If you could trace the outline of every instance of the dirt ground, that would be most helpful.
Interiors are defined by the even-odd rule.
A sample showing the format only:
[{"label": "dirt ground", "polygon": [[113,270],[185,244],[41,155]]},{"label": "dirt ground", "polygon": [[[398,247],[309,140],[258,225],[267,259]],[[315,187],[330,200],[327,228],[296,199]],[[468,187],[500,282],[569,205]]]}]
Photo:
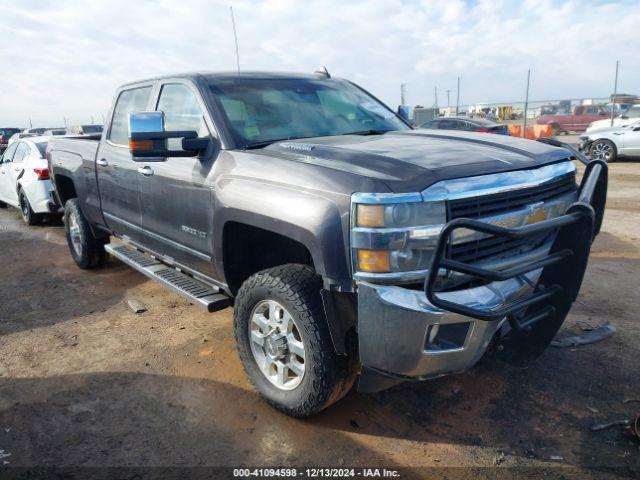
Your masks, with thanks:
[{"label": "dirt ground", "polygon": [[[14,467],[197,466],[350,466],[400,468],[403,475],[430,478],[495,478],[496,472],[508,472],[507,478],[599,478],[640,476],[640,443],[624,437],[618,427],[595,433],[588,428],[593,424],[627,418],[640,411],[640,402],[623,402],[640,398],[640,322],[638,318],[640,271],[640,165],[636,162],[622,162],[611,165],[608,203],[603,231],[596,241],[581,294],[559,336],[583,333],[581,329],[611,321],[618,331],[606,341],[576,348],[552,348],[527,369],[517,369],[487,358],[468,372],[427,382],[402,385],[376,395],[349,394],[345,400],[309,420],[295,420],[273,410],[257,396],[244,375],[235,350],[231,308],[210,315],[112,258],[104,269],[84,272],[76,267],[69,255],[61,226],[25,227],[16,209],[0,210],[0,478]],[[142,301],[149,310],[137,315],[125,305],[128,297]]]}]

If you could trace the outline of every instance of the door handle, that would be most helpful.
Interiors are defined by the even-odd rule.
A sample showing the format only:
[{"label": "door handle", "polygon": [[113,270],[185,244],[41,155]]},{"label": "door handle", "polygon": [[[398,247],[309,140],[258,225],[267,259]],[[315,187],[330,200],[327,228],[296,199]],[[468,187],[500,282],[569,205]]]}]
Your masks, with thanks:
[{"label": "door handle", "polygon": [[154,171],[148,166],[143,166],[145,167],[140,167],[137,169],[138,173],[148,177],[153,175],[154,173]]},{"label": "door handle", "polygon": [[100,166],[105,167],[109,165],[108,161],[107,160],[103,158],[96,161],[96,164]]},{"label": "door handle", "polygon": [[19,171],[22,169],[19,167],[14,167],[14,171]]}]

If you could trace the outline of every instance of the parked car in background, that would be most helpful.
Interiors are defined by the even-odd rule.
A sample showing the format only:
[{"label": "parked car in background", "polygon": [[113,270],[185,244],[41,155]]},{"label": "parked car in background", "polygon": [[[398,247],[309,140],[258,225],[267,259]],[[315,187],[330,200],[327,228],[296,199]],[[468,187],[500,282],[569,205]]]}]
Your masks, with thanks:
[{"label": "parked car in background", "polygon": [[0,144],[6,145],[11,137],[15,134],[21,132],[21,129],[17,128],[0,127]]},{"label": "parked car in background", "polygon": [[60,129],[54,129],[46,130],[43,135],[44,136],[61,136],[66,134],[66,129],[62,128],[58,128]]},{"label": "parked car in background", "polygon": [[14,134],[9,138],[8,145],[9,145],[21,139],[31,137],[38,136],[38,134],[34,133],[27,133],[23,132],[19,132]]},{"label": "parked car in background", "polygon": [[550,125],[553,129],[553,135],[567,134],[571,132],[580,133],[584,132],[589,124],[595,121],[600,120],[607,116],[606,110],[600,105],[583,105],[575,107],[572,114],[565,114],[543,115],[536,119],[536,124],[541,125]]},{"label": "parked car in background", "polygon": [[446,117],[434,119],[419,126],[418,128],[451,130],[466,131],[470,131],[482,133],[491,133],[509,135],[508,127],[503,124],[499,124],[490,120],[478,118],[474,118],[459,116],[457,117]]},{"label": "parked car in background", "polygon": [[66,133],[70,135],[82,135],[102,133],[103,128],[102,125],[74,125],[67,129]]},{"label": "parked car in background", "polygon": [[590,123],[586,130],[588,132],[598,129],[605,128],[626,126],[634,123],[640,120],[640,105],[635,105],[614,118],[613,121],[613,125],[611,125],[611,119],[609,118],[598,120]]},{"label": "parked car in background", "polygon": [[12,143],[6,150],[0,158],[0,207],[5,208],[10,205],[20,209],[25,223],[32,225],[39,223],[47,216],[57,215],[58,207],[53,196],[53,185],[50,179],[49,171],[45,156],[48,141],[49,137],[29,137]]},{"label": "parked car in background", "polygon": [[37,128],[33,128],[23,129],[22,132],[23,133],[35,135],[43,135],[44,133],[47,129],[46,127],[41,127]]},{"label": "parked car in background", "polygon": [[636,120],[634,123],[623,126],[606,128],[591,130],[580,137],[581,141],[580,150],[584,151],[593,159],[604,160],[611,163],[621,156],[640,156],[640,120]]},{"label": "parked car in background", "polygon": [[7,147],[10,139],[14,134],[18,133],[22,130],[18,128],[0,127],[0,155]]}]

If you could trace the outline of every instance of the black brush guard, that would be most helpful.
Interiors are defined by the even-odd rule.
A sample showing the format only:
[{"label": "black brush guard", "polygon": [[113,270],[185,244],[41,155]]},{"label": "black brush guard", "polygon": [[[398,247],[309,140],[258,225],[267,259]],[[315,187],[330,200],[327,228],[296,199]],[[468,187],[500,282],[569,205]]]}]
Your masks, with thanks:
[{"label": "black brush guard", "polygon": [[[562,324],[573,302],[577,297],[585,271],[592,242],[601,229],[606,199],[608,173],[607,164],[600,160],[589,161],[571,147],[572,152],[587,165],[580,187],[577,201],[571,205],[563,216],[515,228],[505,228],[470,219],[460,218],[448,222],[442,230],[435,251],[432,265],[424,285],[425,295],[433,305],[446,310],[483,321],[494,321],[506,318],[512,329],[502,340],[504,356],[515,363],[522,364],[540,355],[549,344]],[[555,232],[555,239],[547,256],[536,261],[513,266],[505,270],[494,270],[480,267],[446,258],[451,236],[454,231],[463,228],[494,236],[512,239],[533,236],[542,232]],[[438,278],[444,270],[462,273],[486,282],[503,281],[513,278],[538,269],[543,270],[532,292],[508,304],[495,309],[481,309],[443,299],[436,290]]]}]

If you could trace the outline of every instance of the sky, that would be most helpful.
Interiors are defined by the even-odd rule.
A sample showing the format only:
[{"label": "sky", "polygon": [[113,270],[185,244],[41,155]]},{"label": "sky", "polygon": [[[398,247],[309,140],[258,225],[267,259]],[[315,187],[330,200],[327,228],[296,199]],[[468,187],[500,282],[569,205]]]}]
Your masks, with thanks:
[{"label": "sky", "polygon": [[620,60],[619,92],[640,94],[640,0],[615,1],[561,0],[446,0],[307,0],[227,1],[203,0],[52,0],[0,0],[0,126],[46,126],[103,121],[117,85],[146,77],[189,71],[232,71],[237,67],[229,6],[233,4],[239,41],[240,66],[242,70],[312,72],[324,64],[332,75],[353,80],[394,108],[400,103],[400,83],[406,83],[407,104],[433,106],[436,86],[440,106],[446,106],[446,89],[450,90],[450,104],[456,104],[456,77],[461,76],[460,104],[524,100],[527,70],[531,69],[530,100],[606,97],[613,91],[616,59]]}]

